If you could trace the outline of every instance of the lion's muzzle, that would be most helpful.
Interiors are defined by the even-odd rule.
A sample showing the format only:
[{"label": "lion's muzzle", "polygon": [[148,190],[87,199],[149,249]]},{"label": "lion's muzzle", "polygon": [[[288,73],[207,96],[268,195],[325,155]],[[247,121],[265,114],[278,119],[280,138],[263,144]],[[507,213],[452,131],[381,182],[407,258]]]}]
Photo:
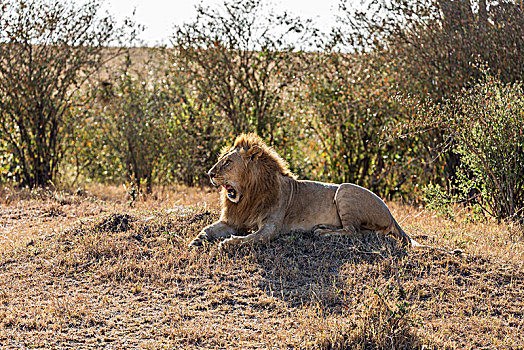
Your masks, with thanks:
[{"label": "lion's muzzle", "polygon": [[214,179],[216,175],[216,173],[212,170],[214,169],[212,169],[208,171],[207,175],[209,176],[211,184],[214,186],[217,186],[217,184],[214,180]]}]

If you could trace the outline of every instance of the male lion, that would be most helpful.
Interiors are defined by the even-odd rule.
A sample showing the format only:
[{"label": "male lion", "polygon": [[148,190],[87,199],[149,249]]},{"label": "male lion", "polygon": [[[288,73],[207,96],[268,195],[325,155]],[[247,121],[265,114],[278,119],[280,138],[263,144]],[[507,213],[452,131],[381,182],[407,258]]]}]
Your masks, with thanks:
[{"label": "male lion", "polygon": [[419,245],[402,230],[383,201],[372,192],[357,185],[346,183],[340,185],[311,181],[298,180],[289,170],[285,161],[256,134],[242,134],[236,138],[233,146],[223,150],[218,161],[208,172],[212,183],[223,187],[221,194],[223,208],[219,221],[207,226],[191,241],[190,246],[199,246],[205,241],[212,241],[219,238],[227,238],[220,243],[220,248],[230,245],[270,240],[280,234],[292,231],[311,231],[319,235],[351,235],[363,230],[374,230],[386,234],[391,233],[405,245]]}]

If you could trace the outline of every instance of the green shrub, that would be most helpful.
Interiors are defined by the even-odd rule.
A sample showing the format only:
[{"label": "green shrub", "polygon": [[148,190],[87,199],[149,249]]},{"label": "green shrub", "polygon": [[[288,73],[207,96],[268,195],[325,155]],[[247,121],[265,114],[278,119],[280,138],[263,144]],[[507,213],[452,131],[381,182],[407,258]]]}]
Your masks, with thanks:
[{"label": "green shrub", "polygon": [[139,187],[145,185],[147,191],[151,191],[153,173],[158,162],[166,136],[165,128],[170,117],[170,100],[169,91],[160,79],[150,74],[134,74],[130,71],[131,61],[128,55],[124,67],[108,82],[94,87],[98,99],[97,103],[92,105],[85,112],[86,117],[84,121],[85,127],[81,129],[80,137],[81,143],[77,144],[81,149],[81,158],[85,159],[91,177],[107,176],[124,178]]},{"label": "green shrub", "polygon": [[[471,63],[479,59],[492,69],[493,74],[504,83],[512,83],[522,79],[524,70],[524,8],[521,1],[506,0],[496,1],[414,0],[410,1],[400,0],[366,0],[366,11],[351,6],[351,1],[341,3],[341,20],[346,26],[341,28],[340,33],[346,37],[352,47],[361,48],[364,52],[376,52],[389,62],[401,79],[397,80],[399,91],[411,93],[422,100],[428,97],[440,103],[446,99],[451,99],[464,88],[470,88],[471,84],[482,77],[482,73]],[[440,145],[447,142],[451,135],[447,134],[444,129],[435,128],[428,130],[419,141],[420,149],[426,148],[432,154],[424,160],[431,163],[432,173],[428,174],[433,180],[442,184],[441,178],[454,177],[460,163],[459,155],[449,149],[443,151]]]},{"label": "green shrub", "polygon": [[486,73],[484,78],[468,90],[464,90],[462,94],[458,94],[455,99],[442,105],[436,105],[423,113],[430,112],[430,119],[435,123],[447,129],[454,141],[454,150],[460,157],[462,163],[461,170],[453,180],[452,186],[466,198],[481,206],[485,212],[499,219],[513,219],[522,222],[524,217],[524,91],[521,83],[505,84]]},{"label": "green shrub", "polygon": [[437,211],[440,215],[445,217],[449,219],[454,219],[455,215],[454,216],[453,204],[457,201],[457,197],[450,194],[446,191],[438,184],[431,183],[422,187],[423,193],[421,199],[425,204],[426,208],[430,210]]}]

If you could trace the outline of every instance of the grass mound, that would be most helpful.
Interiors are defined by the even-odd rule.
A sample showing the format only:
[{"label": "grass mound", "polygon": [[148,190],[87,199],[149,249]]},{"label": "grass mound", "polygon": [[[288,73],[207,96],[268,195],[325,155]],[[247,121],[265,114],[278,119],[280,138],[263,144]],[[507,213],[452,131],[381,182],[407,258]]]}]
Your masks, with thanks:
[{"label": "grass mound", "polygon": [[93,230],[104,232],[109,232],[113,233],[120,232],[124,232],[129,230],[133,221],[136,219],[130,215],[126,214],[111,214],[103,219]]}]

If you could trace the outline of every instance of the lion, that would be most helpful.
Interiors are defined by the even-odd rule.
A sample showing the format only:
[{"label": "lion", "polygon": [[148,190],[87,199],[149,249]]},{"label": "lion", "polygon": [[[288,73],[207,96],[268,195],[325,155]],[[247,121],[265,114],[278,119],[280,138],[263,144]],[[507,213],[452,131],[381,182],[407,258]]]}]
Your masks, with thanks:
[{"label": "lion", "polygon": [[363,231],[376,231],[385,234],[391,234],[405,246],[421,246],[404,232],[394,218],[384,201],[367,189],[351,183],[334,184],[297,179],[290,171],[286,162],[257,135],[251,133],[238,136],[231,147],[223,149],[218,161],[208,172],[212,185],[222,186],[221,196],[222,208],[221,215],[218,221],[206,227],[190,242],[189,246],[198,246],[206,242],[223,239],[219,245],[221,249],[234,245],[269,241],[280,235],[294,231],[305,232],[311,231],[320,236],[343,235],[353,235]]}]

